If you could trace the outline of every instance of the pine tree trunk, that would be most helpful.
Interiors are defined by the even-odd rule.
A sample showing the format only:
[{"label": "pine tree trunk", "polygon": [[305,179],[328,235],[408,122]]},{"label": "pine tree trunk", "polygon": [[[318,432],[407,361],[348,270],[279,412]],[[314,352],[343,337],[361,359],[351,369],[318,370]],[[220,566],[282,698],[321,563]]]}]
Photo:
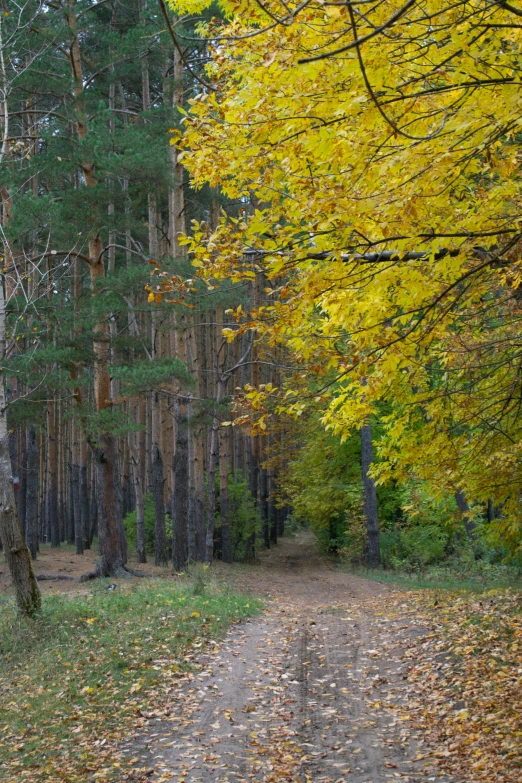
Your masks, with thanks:
[{"label": "pine tree trunk", "polygon": [[27,542],[27,510],[26,508],[27,494],[27,434],[24,428],[19,434],[20,474],[20,499],[19,518],[21,522],[22,532]]},{"label": "pine tree trunk", "polygon": [[163,459],[158,445],[154,444],[152,451],[152,485],[154,501],[155,519],[155,539],[154,544],[156,565],[167,565],[168,562],[166,548],[165,515]]},{"label": "pine tree trunk", "polygon": [[144,525],[144,500],[142,474],[141,467],[137,459],[133,456],[132,466],[136,500],[136,548],[137,562],[141,564],[146,562],[145,534]]},{"label": "pine tree trunk", "polygon": [[47,489],[47,495],[48,521],[51,547],[56,548],[60,546],[60,536],[58,512],[58,497],[57,474],[58,470],[57,449],[56,424],[56,409],[55,400],[51,399],[48,404],[48,450],[47,454],[49,483]]},{"label": "pine tree trunk", "polygon": [[[115,437],[102,431],[97,438],[90,441],[94,456],[98,497],[98,531],[100,550],[100,557],[95,571],[81,578],[86,579],[98,576],[116,576],[130,574],[125,567],[126,557],[121,527],[119,523],[116,498],[115,452]],[[77,14],[77,0],[67,0],[66,20],[70,31],[70,61],[73,84],[73,95],[77,135],[80,143],[89,135],[88,118],[84,102],[84,85]],[[95,412],[100,413],[111,408],[111,380],[109,371],[110,355],[110,326],[104,317],[94,324],[93,333]],[[100,295],[100,284],[105,278],[102,240],[99,234],[93,234],[88,243],[88,262],[92,297]],[[82,159],[80,163],[86,188],[94,188],[97,184],[94,160]]]},{"label": "pine tree trunk", "polygon": [[[16,511],[9,446],[6,404],[3,374],[0,370],[0,534],[9,571],[12,579],[19,611],[23,616],[32,617],[41,610],[41,598],[39,588],[32,568],[31,555],[23,537]],[[4,363],[6,352],[6,314],[4,288],[4,281],[0,278],[0,368]]]},{"label": "pine tree trunk", "polygon": [[269,548],[271,543],[269,522],[268,513],[268,507],[267,496],[268,492],[267,477],[267,472],[262,466],[259,471],[259,505],[262,521],[262,530],[263,540],[266,547]]},{"label": "pine tree trunk", "polygon": [[[212,562],[213,557],[214,539],[214,531],[216,507],[215,475],[217,466],[219,442],[219,438],[218,434],[220,423],[218,418],[214,415],[210,435],[209,454],[209,458],[207,474],[208,479],[207,510],[207,525],[205,543],[205,559],[208,563]],[[224,396],[226,380],[224,377],[220,376],[217,383],[216,404],[219,405]]]},{"label": "pine tree trunk", "polygon": [[361,440],[361,456],[363,483],[364,513],[365,513],[368,545],[368,566],[371,568],[378,568],[380,561],[379,532],[378,518],[377,497],[375,482],[369,475],[369,471],[373,458],[371,426],[368,424],[361,428],[360,434]]},{"label": "pine tree trunk", "polygon": [[39,453],[37,436],[34,428],[29,428],[27,436],[27,469],[26,492],[26,540],[33,560],[36,560],[38,549],[38,493],[39,471]]},{"label": "pine tree trunk", "polygon": [[145,458],[145,435],[144,428],[146,416],[145,401],[143,396],[137,406],[136,412],[137,422],[143,427],[134,436],[129,436],[136,439],[130,442],[131,460],[136,502],[136,545],[137,563],[147,563],[145,540],[144,515],[144,480]]},{"label": "pine tree trunk", "polygon": [[185,401],[177,399],[176,404],[176,448],[173,460],[174,473],[173,538],[172,560],[174,569],[180,571],[186,567],[188,560],[188,520],[189,498],[188,465],[188,441],[187,408]]},{"label": "pine tree trunk", "polygon": [[80,508],[81,526],[84,544],[84,549],[91,549],[90,532],[89,496],[87,473],[87,465],[85,461],[83,461],[80,467]]},{"label": "pine tree trunk", "polygon": [[267,480],[268,490],[267,489],[268,495],[268,518],[270,533],[270,540],[272,544],[277,544],[278,536],[277,513],[273,500],[274,484],[272,473],[268,472]]},{"label": "pine tree trunk", "polygon": [[81,518],[80,495],[80,466],[74,463],[71,467],[71,477],[72,499],[73,507],[72,511],[74,520],[75,539],[76,549],[76,554],[83,555],[84,551],[84,542],[83,527]]},{"label": "pine tree trunk", "polygon": [[220,505],[222,548],[222,560],[227,563],[232,563],[232,548],[230,524],[230,509],[228,489],[229,463],[229,440],[228,433],[223,427],[219,431],[219,457],[220,479]]},{"label": "pine tree trunk", "polygon": [[[248,443],[249,471],[249,483],[250,493],[257,508],[258,500],[258,491],[259,471],[257,457],[257,451],[256,447],[257,441],[257,436],[250,439]],[[247,543],[246,549],[248,557],[254,558],[256,553],[256,532],[254,530]]]}]

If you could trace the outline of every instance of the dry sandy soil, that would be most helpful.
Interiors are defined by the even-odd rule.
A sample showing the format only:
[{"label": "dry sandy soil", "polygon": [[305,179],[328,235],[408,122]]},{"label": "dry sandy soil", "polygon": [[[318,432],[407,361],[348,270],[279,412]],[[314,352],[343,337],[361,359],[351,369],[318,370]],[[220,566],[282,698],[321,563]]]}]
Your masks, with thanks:
[{"label": "dry sandy soil", "polygon": [[262,558],[259,566],[237,569],[230,585],[268,598],[265,614],[231,630],[222,642],[202,656],[200,669],[169,695],[170,713],[155,719],[153,711],[140,737],[129,738],[126,749],[140,766],[149,765],[151,780],[181,783],[285,783],[372,783],[438,781],[442,783],[458,783],[436,770],[421,737],[413,735],[404,714],[405,684],[409,662],[406,656],[413,639],[427,630],[411,624],[406,608],[406,593],[343,572],[317,554],[309,535],[284,540]]},{"label": "dry sandy soil", "polygon": [[[85,550],[84,554],[80,556],[76,554],[73,546],[65,544],[52,550],[48,545],[43,545],[33,566],[36,575],[58,576],[65,577],[64,579],[39,581],[40,588],[43,594],[69,592],[78,592],[80,586],[77,580],[81,575],[93,570],[97,557],[97,550]],[[11,592],[11,582],[4,556],[0,550],[0,596]],[[130,557],[130,565],[153,576],[165,576],[165,569],[156,567],[152,564],[138,565]]]}]

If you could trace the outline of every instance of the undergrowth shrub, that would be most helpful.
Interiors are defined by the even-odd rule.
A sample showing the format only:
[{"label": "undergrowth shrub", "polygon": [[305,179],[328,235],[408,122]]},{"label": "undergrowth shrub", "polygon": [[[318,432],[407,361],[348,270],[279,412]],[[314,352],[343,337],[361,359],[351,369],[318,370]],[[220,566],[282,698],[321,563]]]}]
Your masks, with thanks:
[{"label": "undergrowth shrub", "polygon": [[[252,556],[254,540],[259,541],[262,524],[260,511],[250,491],[248,478],[243,475],[242,471],[237,470],[235,474],[230,474],[228,478],[229,512],[233,560],[245,560]],[[215,534],[217,541],[216,554],[220,556],[221,526],[221,519],[219,511],[216,519]],[[217,483],[217,490],[219,493],[219,487]],[[218,509],[219,507],[219,495],[218,497]]]},{"label": "undergrowth shrub", "polygon": [[[146,551],[152,553],[154,550],[154,528],[155,520],[154,499],[152,493],[149,493],[144,496],[144,523],[145,543]],[[123,524],[129,545],[135,549],[136,545],[136,509],[126,515],[123,520]],[[172,519],[167,513],[165,518],[167,547],[171,550],[172,544]]]}]

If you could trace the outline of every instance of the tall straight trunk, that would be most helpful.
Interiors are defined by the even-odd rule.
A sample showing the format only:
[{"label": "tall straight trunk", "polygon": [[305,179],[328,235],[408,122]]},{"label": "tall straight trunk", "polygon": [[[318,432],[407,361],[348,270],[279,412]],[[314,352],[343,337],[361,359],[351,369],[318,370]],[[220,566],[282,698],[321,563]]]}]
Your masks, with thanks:
[{"label": "tall straight trunk", "polygon": [[38,499],[39,477],[39,456],[38,441],[35,429],[30,427],[27,434],[27,468],[26,491],[26,540],[33,560],[36,560],[38,549]]},{"label": "tall straight trunk", "polygon": [[[193,410],[193,403],[189,401],[187,409],[188,421],[189,456],[189,558],[192,562],[205,561],[205,486],[204,463],[204,442],[201,426],[192,421]],[[202,343],[203,331],[198,325],[196,315],[194,314],[189,323],[187,344],[188,365],[195,380],[195,395],[200,398],[205,397],[204,379],[202,370],[203,360],[203,347]]]},{"label": "tall straight trunk", "polygon": [[66,426],[64,422],[63,409],[64,405],[62,396],[57,401],[57,425],[56,429],[57,435],[57,447],[58,455],[57,478],[58,513],[60,536],[60,541],[66,542],[67,536],[67,525],[66,506],[64,492],[63,474],[64,472],[64,455],[65,449],[63,445],[67,430]]},{"label": "tall straight trunk", "polygon": [[[125,567],[126,557],[118,516],[116,489],[115,461],[116,457],[115,438],[111,433],[101,432],[96,438],[90,440],[95,465],[96,483],[98,495],[98,531],[100,555],[95,574],[101,576],[122,575],[128,573]],[[110,357],[109,340],[109,327],[106,320],[101,320],[95,325],[93,342],[94,364],[94,388],[95,410],[99,413],[112,408],[109,366]],[[89,242],[89,265],[92,293],[95,298],[98,294],[99,286],[105,276],[101,239],[97,236]]]},{"label": "tall straight trunk", "polygon": [[[257,441],[257,436],[250,438],[248,445],[249,475],[249,487],[252,498],[257,508],[259,490],[258,492],[259,472],[257,457],[257,449],[255,448]],[[257,541],[256,540],[256,533],[254,529],[247,543],[247,557],[255,557]]]},{"label": "tall straight trunk", "polygon": [[225,563],[232,563],[232,547],[230,523],[230,508],[228,488],[229,466],[229,438],[228,433],[224,428],[220,428],[219,433],[219,460],[220,482],[220,503],[222,558]]},{"label": "tall straight trunk", "polygon": [[285,509],[281,508],[276,508],[277,522],[278,537],[283,537],[285,534],[285,518],[286,514]]},{"label": "tall straight trunk", "polygon": [[128,547],[123,524],[122,501],[122,485],[120,467],[121,460],[118,445],[118,439],[114,439],[114,444],[115,451],[114,460],[114,488],[117,524],[124,564],[126,564],[128,559]]},{"label": "tall straight trunk", "polygon": [[371,568],[378,568],[380,561],[379,530],[376,486],[374,480],[369,476],[369,471],[373,458],[371,425],[367,424],[361,428],[360,434],[361,440],[361,458],[363,485],[364,510],[366,522],[368,553],[368,566]]},{"label": "tall straight trunk", "polygon": [[[41,598],[39,588],[33,571],[30,552],[25,542],[17,516],[13,485],[7,422],[7,413],[3,374],[0,369],[0,538],[3,544],[4,553],[12,579],[19,611],[24,616],[32,617],[41,610]],[[6,307],[4,289],[4,280],[0,277],[0,368],[4,365],[6,353]]]},{"label": "tall straight trunk", "polygon": [[57,475],[58,463],[56,421],[56,407],[55,400],[51,399],[48,404],[47,419],[47,429],[48,447],[47,451],[48,469],[47,501],[49,533],[51,547],[55,548],[60,546],[60,536],[58,510],[58,496]]},{"label": "tall straight trunk", "polygon": [[45,541],[46,520],[45,518],[46,510],[45,498],[46,484],[46,461],[45,457],[46,449],[46,439],[44,433],[40,433],[39,438],[39,451],[40,455],[39,474],[39,490],[38,494],[39,518],[39,541]]},{"label": "tall straight trunk", "polygon": [[189,423],[188,427],[189,447],[189,561],[194,562],[205,562],[205,486],[204,463],[202,429],[190,422],[193,409],[192,404],[189,403],[187,412]]},{"label": "tall straight trunk", "polygon": [[[70,465],[69,468],[66,472],[66,476],[64,492],[65,510],[66,514],[67,532],[67,543],[71,545],[75,545],[75,531],[74,508],[74,498],[72,478],[72,470]],[[68,504],[66,501],[67,492],[68,494]]]},{"label": "tall straight trunk", "polygon": [[188,464],[188,454],[189,448],[188,437],[187,406],[185,401],[178,399],[176,403],[176,447],[173,459],[174,477],[173,530],[173,537],[172,560],[174,569],[178,571],[182,570],[186,567],[188,560],[188,521],[189,499]]},{"label": "tall straight trunk", "polygon": [[71,453],[72,457],[71,472],[71,496],[72,508],[71,510],[74,523],[76,554],[82,555],[84,551],[84,540],[81,516],[80,493],[80,470],[79,459],[80,455],[79,430],[77,425],[73,420],[72,427],[72,444]]},{"label": "tall straight trunk", "polygon": [[144,430],[146,419],[146,404],[145,399],[142,395],[137,407],[137,421],[141,428],[136,434],[135,448],[132,452],[131,457],[136,500],[136,505],[137,519],[136,523],[137,545],[137,559],[138,563],[146,563],[146,557],[144,519],[144,484],[146,457],[145,434]]},{"label": "tall straight trunk", "polygon": [[89,494],[87,463],[83,459],[80,468],[80,508],[81,526],[84,544],[84,549],[91,549],[90,532]]},{"label": "tall straight trunk", "polygon": [[165,516],[163,460],[159,447],[154,445],[152,451],[152,485],[154,501],[155,521],[154,530],[155,534],[154,547],[156,565],[168,565],[166,546]]},{"label": "tall straight trunk", "polygon": [[277,544],[278,537],[277,510],[275,506],[273,498],[274,486],[274,479],[271,471],[269,470],[267,478],[268,491],[267,492],[268,496],[267,500],[268,506],[268,520],[270,532],[270,540],[272,544]]},{"label": "tall straight trunk", "polygon": [[269,522],[268,513],[268,501],[267,497],[268,493],[268,489],[267,472],[265,468],[261,467],[259,471],[259,505],[262,521],[262,530],[263,540],[266,547],[269,548],[271,543]]},{"label": "tall straight trunk", "polygon": [[[125,568],[126,556],[118,518],[116,496],[115,453],[115,437],[111,434],[103,431],[96,437],[89,440],[94,458],[98,496],[98,531],[100,550],[98,563],[95,571],[83,577],[90,578],[97,576],[126,575],[129,571]],[[76,127],[78,139],[81,143],[87,136],[89,131],[87,114],[84,101],[84,80],[80,50],[77,11],[77,0],[66,0],[66,19],[70,34],[70,46],[69,59],[71,66]],[[97,413],[112,409],[110,369],[110,327],[106,319],[101,314],[93,329],[94,381],[95,409]],[[92,298],[102,295],[105,274],[102,240],[99,233],[91,231],[88,247],[88,262]],[[95,188],[97,183],[94,160],[81,159],[80,164],[86,188]]]},{"label": "tall straight trunk", "polygon": [[[205,542],[205,556],[206,562],[212,562],[213,557],[214,539],[214,531],[216,507],[215,475],[217,466],[219,442],[218,441],[218,434],[220,423],[218,417],[214,415],[210,434],[209,457],[207,475],[208,479],[207,510],[207,526]],[[225,378],[219,377],[217,385],[216,404],[218,406],[224,396],[225,388]]]},{"label": "tall straight trunk", "polygon": [[89,502],[90,510],[90,526],[89,535],[91,546],[95,537],[98,535],[98,520],[99,516],[98,509],[98,495],[96,483],[96,467],[93,461],[90,466],[90,498]]},{"label": "tall straight trunk", "polygon": [[71,466],[71,490],[73,509],[72,509],[74,521],[76,554],[83,555],[84,551],[84,543],[83,528],[81,516],[80,495],[80,466],[76,463]]},{"label": "tall straight trunk", "polygon": [[21,522],[22,530],[27,542],[27,531],[26,527],[27,521],[26,505],[27,495],[27,434],[25,429],[19,432],[19,444],[18,449],[20,457],[20,495],[19,518]]},{"label": "tall straight trunk", "polygon": [[136,501],[136,550],[137,562],[141,564],[146,562],[145,534],[144,523],[144,503],[143,482],[141,466],[138,460],[133,453],[132,460],[132,467]]}]

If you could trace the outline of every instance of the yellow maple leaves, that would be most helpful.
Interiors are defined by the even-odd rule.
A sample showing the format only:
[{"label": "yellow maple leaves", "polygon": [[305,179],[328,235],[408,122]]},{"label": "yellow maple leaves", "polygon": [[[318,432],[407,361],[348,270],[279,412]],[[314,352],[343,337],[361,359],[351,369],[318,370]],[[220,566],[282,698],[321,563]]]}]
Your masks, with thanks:
[{"label": "yellow maple leaves", "polygon": [[[239,281],[263,273],[276,289],[269,307],[255,314],[256,328],[272,342],[282,342],[304,365],[338,369],[329,386],[331,402],[323,421],[342,435],[359,426],[378,404],[389,406],[384,437],[380,445],[379,480],[404,477],[412,470],[446,492],[462,489],[478,505],[492,498],[505,509],[491,534],[516,549],[521,537],[516,515],[522,482],[520,463],[522,435],[518,425],[519,375],[519,304],[521,212],[519,135],[522,113],[519,64],[522,36],[515,13],[499,4],[477,0],[449,5],[440,0],[400,3],[389,0],[363,12],[355,1],[342,6],[240,0],[220,3],[226,21],[200,27],[212,57],[207,72],[217,91],[196,96],[185,120],[185,134],[177,143],[195,185],[218,185],[228,198],[255,202],[256,210],[231,218],[224,216],[213,234],[199,224],[186,242],[202,275]],[[194,13],[203,7],[201,0],[173,0],[177,12]]]}]

